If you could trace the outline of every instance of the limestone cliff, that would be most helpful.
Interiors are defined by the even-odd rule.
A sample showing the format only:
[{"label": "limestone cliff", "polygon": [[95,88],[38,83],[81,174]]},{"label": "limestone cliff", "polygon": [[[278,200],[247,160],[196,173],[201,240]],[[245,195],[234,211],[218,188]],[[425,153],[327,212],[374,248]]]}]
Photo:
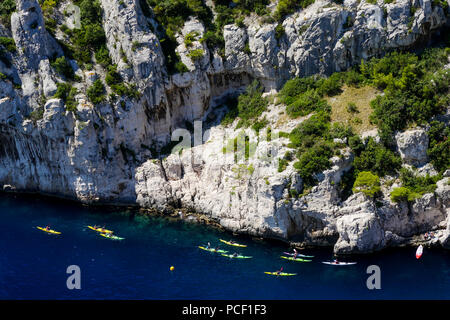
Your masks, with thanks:
[{"label": "limestone cliff", "polygon": [[[11,17],[11,29],[0,25],[0,35],[14,39],[16,50],[5,52],[0,64],[0,136],[0,183],[5,190],[33,191],[76,199],[86,203],[123,203],[162,210],[184,207],[206,214],[229,230],[260,236],[278,238],[314,245],[334,245],[337,253],[368,252],[389,246],[411,242],[412,236],[433,229],[438,231],[438,243],[450,247],[449,174],[445,174],[434,194],[426,194],[414,202],[411,211],[389,200],[389,190],[383,190],[382,206],[377,206],[358,192],[343,202],[336,187],[343,174],[352,167],[353,153],[348,149],[332,159],[333,167],[322,173],[318,184],[310,192],[297,198],[289,196],[292,189],[299,195],[303,190],[301,179],[291,164],[281,173],[277,169],[278,159],[288,151],[286,138],[275,136],[275,131],[289,131],[305,118],[295,119],[279,124],[279,106],[271,105],[267,114],[275,130],[271,142],[260,141],[250,129],[245,130],[254,142],[253,157],[236,159],[222,151],[229,141],[237,137],[241,131],[220,126],[225,96],[242,91],[253,79],[259,79],[267,92],[275,92],[289,78],[342,71],[371,57],[380,56],[393,49],[409,49],[424,43],[450,22],[442,7],[433,5],[431,0],[398,0],[389,4],[347,0],[340,4],[321,0],[288,16],[282,23],[284,32],[280,37],[276,32],[277,23],[264,23],[254,15],[246,17],[242,25],[228,24],[223,28],[224,52],[209,47],[201,39],[206,31],[204,24],[194,17],[187,20],[177,35],[177,54],[188,70],[182,73],[169,73],[155,19],[145,14],[139,0],[101,0],[102,22],[110,58],[123,82],[135,85],[139,96],[107,99],[95,105],[88,100],[87,90],[98,79],[104,83],[108,73],[95,60],[91,69],[81,68],[75,58],[68,61],[75,72],[75,110],[68,110],[63,100],[53,98],[60,84],[68,81],[51,65],[54,58],[64,55],[66,49],[61,44],[66,36],[60,31],[49,33],[39,3],[35,0],[16,0],[16,10]],[[399,154],[407,165],[426,166],[427,135],[425,131],[416,130],[396,134]],[[160,149],[169,143],[172,133],[179,128],[189,128],[195,120],[204,123],[199,137],[193,137],[194,146],[164,158],[158,157]],[[61,1],[57,9],[62,24],[71,1]],[[194,32],[197,36],[188,49],[184,39]],[[198,59],[190,58],[191,50],[200,50],[204,54]],[[107,98],[112,92],[110,86],[105,86]]]}]

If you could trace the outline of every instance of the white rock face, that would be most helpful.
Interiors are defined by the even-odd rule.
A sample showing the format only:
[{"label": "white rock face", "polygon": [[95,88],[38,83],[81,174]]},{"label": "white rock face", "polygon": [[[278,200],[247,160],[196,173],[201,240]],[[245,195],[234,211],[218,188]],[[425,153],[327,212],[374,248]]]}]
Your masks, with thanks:
[{"label": "white rock face", "polygon": [[339,233],[339,238],[334,247],[334,252],[338,254],[349,253],[356,253],[360,252],[365,253],[374,251],[380,249],[384,246],[384,232],[378,220],[376,215],[370,212],[363,212],[344,216],[337,220],[337,230]]},{"label": "white rock face", "polygon": [[417,129],[415,130],[411,130],[399,133],[396,135],[396,139],[398,150],[403,161],[408,164],[416,166],[421,166],[427,163],[428,159],[427,152],[429,140],[425,130],[421,129]]},{"label": "white rock face", "polygon": [[[206,143],[183,151],[181,155],[177,153],[172,154],[161,162],[149,160],[136,170],[136,182],[137,202],[143,206],[153,206],[163,210],[167,207],[167,203],[175,204],[179,201],[182,206],[201,212],[208,212],[211,217],[219,221],[221,225],[233,231],[244,232],[255,235],[265,235],[275,237],[285,238],[290,234],[292,227],[286,206],[285,190],[290,180],[296,182],[290,187],[300,193],[301,181],[290,166],[282,173],[277,172],[276,160],[270,160],[266,143],[261,143],[256,146],[254,152],[255,158],[251,157],[248,162],[242,160],[235,164],[233,154],[223,154],[222,149],[229,139],[233,139],[233,136],[226,137],[226,131],[214,127],[210,133],[210,138]],[[280,154],[286,150],[279,144],[275,144],[273,154]],[[262,155],[269,157],[266,161],[262,160]]]}]

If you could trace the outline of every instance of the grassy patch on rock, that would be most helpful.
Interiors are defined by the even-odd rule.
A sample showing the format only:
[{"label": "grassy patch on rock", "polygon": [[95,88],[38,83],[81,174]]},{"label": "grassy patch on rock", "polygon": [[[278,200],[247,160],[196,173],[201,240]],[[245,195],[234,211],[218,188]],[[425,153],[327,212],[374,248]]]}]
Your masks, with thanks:
[{"label": "grassy patch on rock", "polygon": [[374,129],[376,126],[370,122],[369,116],[373,112],[370,103],[380,93],[377,89],[370,86],[355,87],[344,85],[340,94],[332,97],[326,97],[326,101],[331,107],[331,121],[335,122],[336,121],[346,123],[351,126],[356,133],[360,133]]}]

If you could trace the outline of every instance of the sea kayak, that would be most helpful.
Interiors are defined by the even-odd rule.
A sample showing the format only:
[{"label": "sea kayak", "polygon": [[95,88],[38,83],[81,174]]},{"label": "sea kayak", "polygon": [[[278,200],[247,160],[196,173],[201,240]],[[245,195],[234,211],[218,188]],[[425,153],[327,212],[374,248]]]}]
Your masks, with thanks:
[{"label": "sea kayak", "polygon": [[288,273],[280,272],[282,273],[272,272],[263,272],[266,274],[280,276],[293,276],[298,274],[295,273]]},{"label": "sea kayak", "polygon": [[423,253],[423,246],[421,245],[417,248],[416,253],[416,259],[420,259]]},{"label": "sea kayak", "polygon": [[198,248],[199,248],[206,251],[220,253],[227,253],[228,251],[220,249],[217,249],[217,250],[214,248],[207,248],[202,246],[198,246]]},{"label": "sea kayak", "polygon": [[329,261],[331,262],[325,261],[321,263],[323,263],[323,264],[339,266],[354,265],[358,263],[356,262],[337,262]]},{"label": "sea kayak", "polygon": [[125,239],[125,238],[117,236],[110,234],[104,233],[100,233],[100,235],[106,238],[108,238],[114,240],[121,240]]},{"label": "sea kayak", "polygon": [[46,228],[45,228],[37,226],[36,228],[43,231],[48,233],[51,234],[60,234],[62,233],[54,230],[49,229],[48,231]]},{"label": "sea kayak", "polygon": [[87,227],[95,231],[102,233],[106,233],[110,234],[114,232],[113,231],[102,228],[98,228],[98,227],[96,228],[92,226],[89,226]]},{"label": "sea kayak", "polygon": [[281,256],[281,258],[292,261],[305,262],[310,262],[313,260],[308,260],[300,258],[296,258],[290,257]]},{"label": "sea kayak", "polygon": [[242,247],[247,247],[247,245],[244,245],[236,243],[232,242],[234,243],[221,239],[220,240],[220,241],[226,244],[231,246]]},{"label": "sea kayak", "polygon": [[252,258],[252,256],[243,256],[241,255],[235,256],[228,254],[223,254],[221,255],[227,257],[231,258],[244,259]]},{"label": "sea kayak", "polygon": [[[314,256],[300,254],[298,252],[297,256],[299,257],[308,258],[313,258]],[[282,253],[289,256],[293,256],[296,254],[292,253],[284,252]]]}]

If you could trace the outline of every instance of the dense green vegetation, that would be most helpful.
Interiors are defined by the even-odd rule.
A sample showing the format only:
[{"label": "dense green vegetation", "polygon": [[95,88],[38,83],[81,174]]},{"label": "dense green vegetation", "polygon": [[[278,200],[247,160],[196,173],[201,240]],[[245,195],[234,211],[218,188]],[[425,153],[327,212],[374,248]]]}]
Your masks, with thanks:
[{"label": "dense green vegetation", "polygon": [[420,56],[410,53],[400,53],[394,52],[380,59],[373,59],[361,64],[360,70],[366,82],[383,90],[385,94],[376,98],[371,104],[374,111],[370,118],[379,127],[382,140],[387,145],[392,144],[392,135],[397,130],[402,130],[412,124],[425,124],[433,115],[442,113],[450,102],[449,92],[450,82],[450,71],[442,70],[442,66],[447,63],[448,50],[440,49],[429,49]]},{"label": "dense green vegetation", "polygon": [[304,116],[314,111],[329,111],[330,109],[323,97],[326,96],[332,96],[340,93],[342,85],[348,81],[345,73],[335,73],[327,78],[321,78],[316,76],[312,76],[304,78],[295,78],[288,81],[285,84],[278,94],[279,101],[287,106],[286,112],[292,117]]},{"label": "dense green vegetation", "polygon": [[[295,148],[298,161],[294,165],[305,182],[305,187],[315,184],[315,175],[330,167],[329,158],[337,153],[338,149],[345,146],[341,143],[334,143],[333,139],[338,138],[351,148],[355,154],[354,169],[348,172],[342,189],[344,193],[348,193],[349,187],[353,185],[353,192],[359,190],[371,196],[375,195],[379,190],[379,177],[401,173],[403,188],[407,188],[409,200],[434,188],[437,177],[406,179],[407,175],[404,170],[400,170],[402,162],[393,145],[393,134],[398,130],[403,130],[414,124],[426,124],[432,116],[443,112],[449,103],[450,71],[443,71],[443,65],[447,63],[448,49],[435,48],[426,50],[422,55],[394,52],[382,58],[374,58],[346,72],[336,73],[328,78],[311,77],[297,78],[287,81],[278,94],[278,101],[286,105],[286,112],[292,117],[305,116],[313,111],[314,115],[304,121],[290,133],[290,147]],[[339,94],[344,84],[352,86],[370,85],[384,91],[384,95],[378,96],[371,104],[373,111],[370,119],[378,126],[382,142],[376,142],[371,136],[364,141],[352,131],[350,126],[340,123],[330,123],[330,108],[323,97]],[[450,167],[450,144],[448,137],[450,130],[443,122],[433,121],[429,132],[430,142],[428,153],[431,161],[437,170],[442,172]],[[288,160],[282,159],[279,163],[279,170],[284,170]],[[355,104],[349,104],[347,108],[352,113],[358,112]],[[378,181],[366,190],[363,186],[369,186],[368,180]]]},{"label": "dense green vegetation", "polygon": [[[113,101],[119,96],[126,96],[137,99],[140,95],[134,85],[125,83],[117,70],[117,65],[113,64],[109,51],[106,45],[106,37],[102,23],[102,10],[99,0],[75,0],[74,3],[80,7],[81,29],[71,29],[64,25],[60,26],[61,31],[67,35],[67,39],[59,43],[64,50],[65,56],[58,57],[54,57],[51,62],[52,67],[69,82],[80,81],[79,77],[75,75],[68,58],[76,60],[79,66],[88,70],[92,70],[94,61],[103,67],[106,72],[105,82],[112,90],[110,97]],[[55,19],[56,9],[60,2],[59,0],[41,0],[40,3],[43,11],[47,29],[54,33],[57,27]],[[97,104],[106,100],[106,90],[100,79],[98,80],[87,90],[87,95],[90,101]],[[60,96],[66,103],[67,109],[75,111],[73,95],[68,94],[71,92],[72,84],[68,83],[63,85],[58,86],[57,96]],[[121,48],[122,57],[126,62],[126,56]],[[133,47],[138,46],[133,43]]]},{"label": "dense green vegetation", "polygon": [[125,84],[121,76],[117,71],[117,65],[113,64],[106,67],[107,73],[105,77],[105,81],[107,85],[111,88],[114,94],[118,96],[127,96],[131,98],[135,98],[135,99],[139,98],[140,94],[136,89],[134,84]]},{"label": "dense green vegetation", "polygon": [[67,60],[65,56],[61,56],[52,61],[51,60],[51,65],[59,74],[63,75],[66,79],[70,80],[74,79],[74,72],[70,64]]},{"label": "dense green vegetation", "polygon": [[245,93],[239,96],[237,105],[238,115],[240,119],[237,125],[237,128],[250,126],[254,119],[258,118],[266,109],[268,105],[268,101],[262,97],[263,89],[259,82],[255,80],[248,86]]},{"label": "dense green vegetation", "polygon": [[105,101],[105,88],[102,82],[99,79],[95,81],[94,82],[92,86],[88,88],[87,93],[88,98],[93,104],[97,104],[101,103]]},{"label": "dense green vegetation", "polygon": [[430,130],[428,131],[429,141],[429,147],[427,151],[429,157],[435,169],[442,173],[443,172],[450,167],[450,127],[446,126],[443,122],[435,121],[430,122]]},{"label": "dense green vegetation", "polygon": [[381,190],[380,182],[380,178],[376,175],[369,171],[361,171],[356,178],[353,187],[353,192],[361,192],[367,196],[371,198],[375,198],[375,197]]},{"label": "dense green vegetation", "polygon": [[390,195],[393,202],[413,201],[415,199],[415,195],[411,195],[411,191],[407,188],[403,187],[396,187],[398,188],[394,188]]},{"label": "dense green vegetation", "polygon": [[[92,62],[92,54],[101,51],[105,52],[106,48],[106,38],[102,23],[102,11],[99,0],[77,0],[73,2],[80,7],[81,23],[81,29],[65,29],[68,35],[71,43],[67,46],[70,50],[69,54],[82,66]],[[104,56],[104,54],[100,54],[100,56]]]},{"label": "dense green vegetation", "polygon": [[[298,161],[293,164],[302,178],[306,187],[310,187],[316,183],[316,175],[331,166],[329,159],[339,153],[339,148],[354,140],[355,134],[350,126],[342,123],[330,123],[330,116],[331,108],[323,97],[330,96],[340,93],[342,84],[355,81],[348,81],[348,77],[346,73],[336,73],[327,78],[323,78],[314,76],[302,78],[295,78],[286,82],[278,94],[278,101],[286,105],[286,111],[290,117],[295,117],[304,116],[313,112],[315,113],[309,118],[301,123],[290,133],[289,138],[291,142],[289,146],[296,149],[296,156]],[[286,160],[280,161],[280,169],[286,166]],[[333,139],[340,139],[346,143],[335,143]]]},{"label": "dense green vegetation", "polygon": [[420,197],[426,193],[433,193],[436,188],[436,182],[443,177],[441,175],[431,176],[428,175],[424,176],[419,176],[414,172],[406,168],[402,168],[400,171],[400,180],[402,184],[402,187],[396,188],[391,192],[391,199],[396,202],[405,201],[412,201]]},{"label": "dense green vegetation", "polygon": [[439,175],[431,176],[427,174],[426,176],[419,176],[413,171],[407,168],[402,168],[400,171],[400,175],[399,177],[401,181],[403,186],[409,188],[413,191],[420,194],[428,193],[433,192],[436,188],[436,182],[442,177]]},{"label": "dense green vegetation", "polygon": [[356,174],[362,171],[371,171],[381,177],[382,177],[388,174],[395,174],[397,170],[401,168],[401,158],[391,150],[387,148],[380,143],[376,143],[372,137],[369,137],[365,143],[361,144],[352,139],[355,155],[354,164]]},{"label": "dense green vegetation", "polygon": [[239,112],[237,107],[238,103],[238,99],[234,97],[228,97],[226,101],[225,100],[225,104],[228,109],[227,113],[224,116],[221,121],[221,125],[226,126],[228,126],[232,124],[234,120],[238,117]]},{"label": "dense green vegetation", "polygon": [[16,46],[14,40],[14,39],[6,37],[0,37],[0,61],[2,61],[7,67],[11,67],[11,62],[9,57],[8,56],[8,52],[13,54],[16,50]]},{"label": "dense green vegetation", "polygon": [[58,98],[63,100],[65,104],[65,106],[68,111],[72,111],[75,112],[77,104],[76,103],[75,96],[77,93],[77,89],[72,86],[71,84],[67,83],[58,83],[57,86],[57,90],[54,96],[54,98]]},{"label": "dense green vegetation", "polygon": [[274,14],[274,20],[275,18],[278,22],[279,21],[283,20],[285,16],[294,12],[301,8],[305,8],[311,4],[314,3],[314,0],[280,0],[278,3],[277,7]]},{"label": "dense green vegetation", "polygon": [[315,175],[330,167],[331,163],[328,159],[334,155],[335,145],[331,140],[331,136],[329,135],[330,119],[328,112],[320,111],[301,123],[290,133],[289,137],[291,142],[288,146],[296,149],[296,154],[298,161],[294,163],[294,167],[299,173],[303,180],[306,187],[314,185],[316,181]]},{"label": "dense green vegetation", "polygon": [[195,62],[199,60],[203,57],[205,53],[204,53],[203,49],[193,49],[195,50],[191,50],[187,55],[193,62]]},{"label": "dense green vegetation", "polygon": [[8,51],[13,53],[14,52],[17,50],[16,47],[15,42],[13,38],[5,37],[0,37],[0,46],[4,47],[4,49]]},{"label": "dense green vegetation", "polygon": [[2,0],[0,3],[0,23],[1,23],[7,27],[10,27],[10,21],[11,15],[16,9],[16,5],[15,0]]},{"label": "dense green vegetation", "polygon": [[256,120],[266,109],[268,105],[268,100],[262,97],[263,89],[259,82],[255,80],[247,87],[245,92],[239,96],[237,100],[232,98],[228,99],[227,104],[229,110],[222,120],[221,124],[226,126],[232,123],[238,117],[239,121],[236,127],[239,128],[244,127],[248,127],[253,124],[256,131],[262,129],[261,123]]}]

